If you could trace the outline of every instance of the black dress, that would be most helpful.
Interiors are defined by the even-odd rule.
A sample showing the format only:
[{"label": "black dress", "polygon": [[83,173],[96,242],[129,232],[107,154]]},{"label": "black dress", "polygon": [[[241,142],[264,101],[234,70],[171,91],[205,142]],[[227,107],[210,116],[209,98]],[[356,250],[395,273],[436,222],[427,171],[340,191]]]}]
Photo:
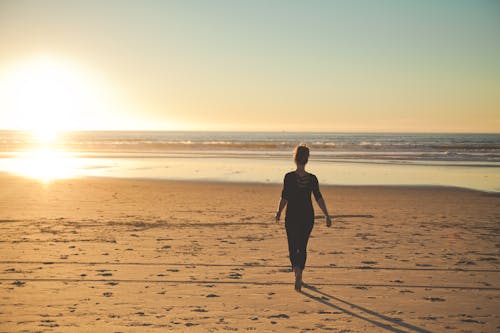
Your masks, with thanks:
[{"label": "black dress", "polygon": [[314,174],[307,173],[301,177],[294,171],[286,174],[284,180],[284,184],[281,197],[287,200],[285,224],[288,242],[290,260],[292,267],[297,266],[304,270],[307,256],[307,243],[314,224],[314,212],[311,197],[312,192],[318,201],[322,197],[317,178]]}]

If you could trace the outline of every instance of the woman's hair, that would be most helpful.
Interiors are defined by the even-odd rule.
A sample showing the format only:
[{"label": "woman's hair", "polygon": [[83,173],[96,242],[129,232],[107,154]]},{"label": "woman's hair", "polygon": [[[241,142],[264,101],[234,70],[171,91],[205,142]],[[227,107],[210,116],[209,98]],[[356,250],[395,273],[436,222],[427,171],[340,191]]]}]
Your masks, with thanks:
[{"label": "woman's hair", "polygon": [[309,155],[309,149],[305,144],[301,144],[297,146],[294,151],[294,159],[297,164],[305,165],[308,161]]}]

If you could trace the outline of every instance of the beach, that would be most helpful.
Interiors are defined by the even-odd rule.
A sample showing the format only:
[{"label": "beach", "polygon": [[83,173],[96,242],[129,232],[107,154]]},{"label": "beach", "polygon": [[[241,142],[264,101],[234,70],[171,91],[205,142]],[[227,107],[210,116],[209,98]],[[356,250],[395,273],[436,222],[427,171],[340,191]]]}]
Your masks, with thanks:
[{"label": "beach", "polygon": [[333,219],[333,227],[327,228],[317,206],[315,226],[310,240],[302,294],[294,291],[283,221],[275,224],[274,217],[281,191],[281,185],[270,184],[99,178],[95,177],[53,180],[46,182],[0,173],[0,332],[216,332],[221,331],[300,332],[492,332],[500,329],[500,262],[499,258],[500,200],[498,194],[450,187],[420,186],[322,186],[321,190]]},{"label": "beach", "polygon": [[162,332],[418,333],[500,333],[500,39],[500,1],[231,1],[24,1],[0,0],[0,237],[0,333],[158,333]]}]

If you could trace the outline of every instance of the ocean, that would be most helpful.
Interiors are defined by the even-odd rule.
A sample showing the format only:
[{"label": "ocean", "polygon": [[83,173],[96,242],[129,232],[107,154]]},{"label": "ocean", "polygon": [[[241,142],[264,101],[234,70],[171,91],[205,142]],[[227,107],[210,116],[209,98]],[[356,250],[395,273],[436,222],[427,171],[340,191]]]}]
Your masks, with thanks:
[{"label": "ocean", "polygon": [[312,150],[308,170],[316,175],[322,184],[343,185],[379,185],[454,186],[494,192],[500,191],[500,134],[424,134],[402,133],[302,133],[280,132],[203,132],[169,131],[82,131],[59,133],[52,143],[40,143],[31,133],[19,131],[0,131],[0,171],[48,181],[59,178],[94,176],[101,177],[146,178],[176,180],[281,183],[284,173],[294,169],[292,157],[293,149],[299,143],[307,144]]}]

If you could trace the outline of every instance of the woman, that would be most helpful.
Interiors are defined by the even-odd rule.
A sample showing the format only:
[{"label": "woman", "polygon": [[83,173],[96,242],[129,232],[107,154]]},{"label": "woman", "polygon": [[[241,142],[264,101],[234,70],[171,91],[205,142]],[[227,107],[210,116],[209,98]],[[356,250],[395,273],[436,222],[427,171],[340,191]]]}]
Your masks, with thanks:
[{"label": "woman", "polygon": [[312,192],[319,206],[322,210],[326,218],[326,223],[327,227],[331,227],[331,221],[324,200],[320,191],[318,181],[315,175],[305,171],[305,167],[308,161],[309,155],[309,148],[304,145],[300,145],[295,148],[294,159],[297,167],[295,171],[287,173],[284,178],[284,184],[278,210],[276,214],[276,222],[279,222],[283,208],[287,205],[285,223],[286,231],[288,240],[289,254],[292,269],[295,274],[295,291],[301,291],[302,281],[302,272],[305,267],[306,258],[307,254],[306,250],[309,237],[314,225],[314,212],[311,197]]}]

